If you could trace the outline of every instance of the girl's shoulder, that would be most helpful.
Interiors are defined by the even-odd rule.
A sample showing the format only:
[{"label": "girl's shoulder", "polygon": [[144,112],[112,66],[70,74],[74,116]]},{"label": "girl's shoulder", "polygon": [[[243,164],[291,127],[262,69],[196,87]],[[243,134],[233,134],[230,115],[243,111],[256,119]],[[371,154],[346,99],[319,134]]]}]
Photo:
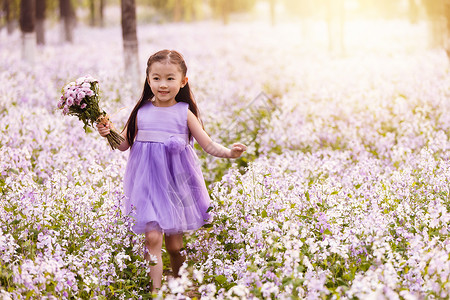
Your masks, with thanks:
[{"label": "girl's shoulder", "polygon": [[178,104],[175,104],[183,108],[189,107],[189,104],[185,102],[179,101],[181,102],[176,103]]},{"label": "girl's shoulder", "polygon": [[183,114],[184,116],[185,114],[187,115],[188,110],[189,112],[189,104],[185,102],[181,102],[181,101],[174,105],[174,106],[177,111],[178,112]]}]

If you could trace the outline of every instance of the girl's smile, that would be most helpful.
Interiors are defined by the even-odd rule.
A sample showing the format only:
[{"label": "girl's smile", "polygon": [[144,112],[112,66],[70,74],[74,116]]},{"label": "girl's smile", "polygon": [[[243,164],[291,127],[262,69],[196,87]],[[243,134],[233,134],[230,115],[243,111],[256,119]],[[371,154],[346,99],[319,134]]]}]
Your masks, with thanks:
[{"label": "girl's smile", "polygon": [[176,104],[175,96],[177,95],[180,89],[186,85],[188,78],[184,77],[178,65],[169,63],[161,62],[156,62],[151,65],[148,76],[148,81],[151,89],[154,95],[154,104],[157,106],[171,106]]}]

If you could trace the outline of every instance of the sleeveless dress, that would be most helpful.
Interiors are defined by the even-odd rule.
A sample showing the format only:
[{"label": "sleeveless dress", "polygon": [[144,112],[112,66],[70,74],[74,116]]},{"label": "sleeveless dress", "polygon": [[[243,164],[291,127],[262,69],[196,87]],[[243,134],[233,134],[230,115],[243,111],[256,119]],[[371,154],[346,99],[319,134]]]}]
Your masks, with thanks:
[{"label": "sleeveless dress", "polygon": [[140,108],[137,114],[137,134],[129,155],[124,178],[125,212],[134,219],[133,231],[138,234],[153,230],[157,230],[169,235],[198,229],[211,218],[207,212],[210,204],[210,199],[196,154],[189,139],[189,133],[187,123],[188,103],[178,102],[174,105],[169,107],[156,107],[149,101]]}]

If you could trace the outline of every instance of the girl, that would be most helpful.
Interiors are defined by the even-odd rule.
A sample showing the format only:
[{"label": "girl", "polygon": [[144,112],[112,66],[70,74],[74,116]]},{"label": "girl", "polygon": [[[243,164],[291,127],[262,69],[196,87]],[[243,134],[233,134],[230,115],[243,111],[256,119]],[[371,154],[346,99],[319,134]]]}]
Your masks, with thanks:
[{"label": "girl", "polygon": [[[207,153],[218,157],[237,158],[247,149],[244,144],[235,144],[229,149],[213,142],[204,130],[200,120],[197,106],[189,87],[186,64],[180,53],[172,50],[163,50],[151,55],[147,62],[146,79],[141,98],[133,109],[122,133],[125,139],[118,149],[125,152],[130,147],[130,153],[124,178],[125,212],[135,218],[134,232],[145,233],[145,241],[148,252],[157,257],[157,264],[151,268],[149,276],[152,282],[152,292],[160,288],[163,270],[161,252],[163,234],[174,276],[176,276],[185,258],[180,252],[183,245],[183,232],[198,229],[209,220],[208,209],[210,200],[192,143],[193,137]],[[97,128],[101,136],[106,136],[110,132],[111,122],[106,125],[98,124]],[[151,259],[147,253],[145,259]]]}]

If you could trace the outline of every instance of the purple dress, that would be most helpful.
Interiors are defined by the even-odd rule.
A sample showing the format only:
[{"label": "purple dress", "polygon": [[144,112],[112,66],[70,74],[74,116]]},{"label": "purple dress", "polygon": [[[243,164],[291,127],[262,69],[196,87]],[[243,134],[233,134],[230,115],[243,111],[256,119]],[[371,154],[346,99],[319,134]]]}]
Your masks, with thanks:
[{"label": "purple dress", "polygon": [[134,143],[131,148],[124,178],[125,206],[125,212],[134,218],[135,224],[132,231],[139,234],[152,230],[156,230],[168,234],[180,233],[197,229],[206,223],[209,218],[207,211],[210,204],[210,199],[199,164],[198,159],[190,142],[187,123],[188,103],[179,102],[170,107],[156,107],[149,101],[138,110],[136,123],[138,130]]}]

